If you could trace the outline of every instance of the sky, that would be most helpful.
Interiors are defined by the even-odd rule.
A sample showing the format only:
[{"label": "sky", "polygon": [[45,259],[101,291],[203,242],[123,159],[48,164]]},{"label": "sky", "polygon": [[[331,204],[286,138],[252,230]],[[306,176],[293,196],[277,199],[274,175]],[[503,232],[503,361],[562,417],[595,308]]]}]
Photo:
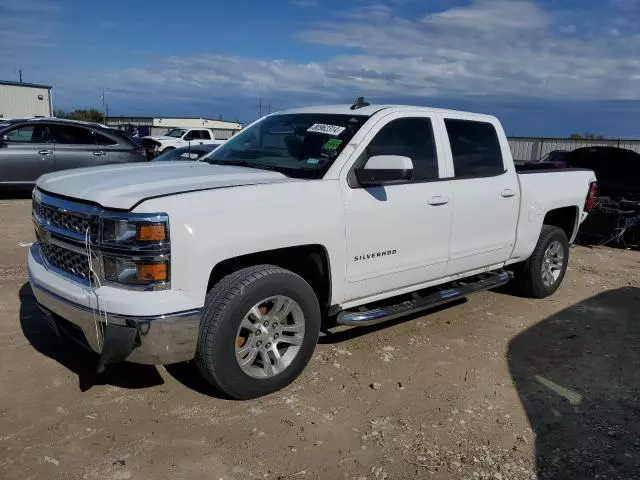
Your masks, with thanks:
[{"label": "sky", "polygon": [[110,115],[188,116],[250,121],[258,117],[260,100],[263,113],[304,105],[350,103],[359,95],[374,103],[399,103],[469,110],[498,115],[509,135],[558,136],[588,132],[614,137],[640,138],[640,0],[300,0],[170,1],[0,0],[0,80],[17,80],[16,69],[23,69],[23,81],[53,85],[54,109],[102,108],[101,92],[104,87]]}]

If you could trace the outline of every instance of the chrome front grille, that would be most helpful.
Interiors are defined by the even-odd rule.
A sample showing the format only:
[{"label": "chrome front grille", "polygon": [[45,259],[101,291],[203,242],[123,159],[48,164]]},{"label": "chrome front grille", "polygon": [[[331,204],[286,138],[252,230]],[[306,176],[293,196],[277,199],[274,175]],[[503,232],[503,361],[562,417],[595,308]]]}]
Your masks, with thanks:
[{"label": "chrome front grille", "polygon": [[55,226],[55,227],[78,234],[85,235],[90,225],[90,217],[86,215],[57,208],[33,200],[33,210],[34,214],[41,219],[43,223]]},{"label": "chrome front grille", "polygon": [[87,231],[90,230],[90,240],[93,245],[98,232],[99,208],[84,203],[71,201],[48,195],[36,190],[33,197],[32,210],[36,236],[41,248],[41,255],[48,266],[82,283],[87,283],[91,281],[88,257],[85,252]]},{"label": "chrome front grille", "polygon": [[84,254],[50,243],[41,242],[41,251],[44,256],[46,261],[51,265],[67,273],[86,281],[90,279],[88,256]]}]

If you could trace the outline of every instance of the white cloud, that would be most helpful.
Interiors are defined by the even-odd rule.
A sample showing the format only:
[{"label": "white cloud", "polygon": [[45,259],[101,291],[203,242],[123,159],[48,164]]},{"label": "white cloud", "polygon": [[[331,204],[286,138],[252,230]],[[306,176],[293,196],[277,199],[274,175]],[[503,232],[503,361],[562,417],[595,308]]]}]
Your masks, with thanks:
[{"label": "white cloud", "polygon": [[317,0],[290,0],[292,4],[296,5],[296,6],[304,8],[317,6],[318,4]]},{"label": "white cloud", "polygon": [[[77,80],[70,76],[56,90],[78,91],[109,87],[111,96],[123,99],[148,99],[149,103],[158,104],[158,98],[181,101],[236,101],[243,98],[281,98],[283,103],[318,103],[365,95],[373,98],[500,96],[504,98],[575,99],[640,99],[640,61],[637,56],[640,39],[613,17],[544,10],[531,0],[473,0],[469,5],[406,18],[399,14],[391,0],[337,13],[335,17],[295,35],[299,42],[335,48],[336,55],[322,61],[297,62],[286,59],[256,59],[231,55],[209,54],[141,60],[136,68],[79,75]],[[47,40],[36,35],[27,40],[33,44]],[[2,61],[2,22],[0,18],[0,65]],[[26,29],[19,33],[26,35],[32,30]]]},{"label": "white cloud", "polygon": [[526,0],[475,0],[470,6],[454,8],[443,12],[430,15],[424,19],[424,23],[440,26],[459,28],[465,28],[477,30],[512,29],[517,30],[543,28],[549,23],[547,15],[532,1]]},{"label": "white cloud", "polygon": [[576,33],[577,29],[575,25],[564,25],[558,28],[561,33],[572,34]]}]

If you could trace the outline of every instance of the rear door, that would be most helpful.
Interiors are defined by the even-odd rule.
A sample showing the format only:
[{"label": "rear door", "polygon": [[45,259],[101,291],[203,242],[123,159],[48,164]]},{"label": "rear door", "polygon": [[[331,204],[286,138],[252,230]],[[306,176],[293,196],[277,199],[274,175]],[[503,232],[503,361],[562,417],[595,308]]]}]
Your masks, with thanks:
[{"label": "rear door", "polygon": [[200,143],[206,144],[210,144],[214,143],[211,131],[209,130],[203,129],[205,130],[201,130],[201,134],[200,135],[202,140],[204,140],[204,141]]},{"label": "rear door", "polygon": [[63,124],[54,124],[54,134],[56,158],[56,170],[60,170],[93,166],[108,163],[108,154],[106,150],[100,146],[96,145],[94,136],[92,130],[88,128],[80,126]]},{"label": "rear door", "polygon": [[445,147],[452,160],[453,176],[450,183],[453,200],[453,217],[450,244],[450,258],[447,274],[451,275],[498,264],[507,260],[511,254],[515,241],[520,199],[519,185],[513,164],[506,156],[510,154],[507,142],[499,122],[491,120],[471,120],[467,117],[452,114],[443,116],[442,120],[448,141]]},{"label": "rear door", "polygon": [[30,124],[22,124],[4,132],[7,140],[0,145],[0,182],[17,183],[34,183],[40,175],[55,171],[55,154],[50,125],[43,123],[32,123]]},{"label": "rear door", "polygon": [[117,163],[143,161],[142,155],[137,152],[137,146],[131,141],[127,140],[124,134],[116,132],[112,133],[102,132],[94,130],[93,135],[97,150],[105,153],[97,158],[97,164]]},{"label": "rear door", "polygon": [[206,143],[203,141],[211,138],[208,136],[208,132],[204,130],[192,130],[185,136],[185,140],[189,140],[189,145],[200,145]]}]

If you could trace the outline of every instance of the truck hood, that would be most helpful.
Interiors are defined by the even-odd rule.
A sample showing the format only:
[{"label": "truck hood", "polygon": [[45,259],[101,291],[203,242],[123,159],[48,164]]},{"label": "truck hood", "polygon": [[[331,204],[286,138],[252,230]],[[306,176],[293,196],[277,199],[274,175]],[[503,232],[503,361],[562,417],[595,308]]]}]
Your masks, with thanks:
[{"label": "truck hood", "polygon": [[178,140],[181,139],[176,137],[162,136],[144,136],[146,137],[142,137],[142,139],[148,139],[158,141]]},{"label": "truck hood", "polygon": [[43,175],[37,180],[37,187],[46,192],[96,203],[106,208],[129,210],[142,201],[148,198],[182,193],[192,191],[279,182],[296,181],[278,172],[241,167],[212,165],[204,162],[188,162],[183,161],[114,165],[75,169]]}]

